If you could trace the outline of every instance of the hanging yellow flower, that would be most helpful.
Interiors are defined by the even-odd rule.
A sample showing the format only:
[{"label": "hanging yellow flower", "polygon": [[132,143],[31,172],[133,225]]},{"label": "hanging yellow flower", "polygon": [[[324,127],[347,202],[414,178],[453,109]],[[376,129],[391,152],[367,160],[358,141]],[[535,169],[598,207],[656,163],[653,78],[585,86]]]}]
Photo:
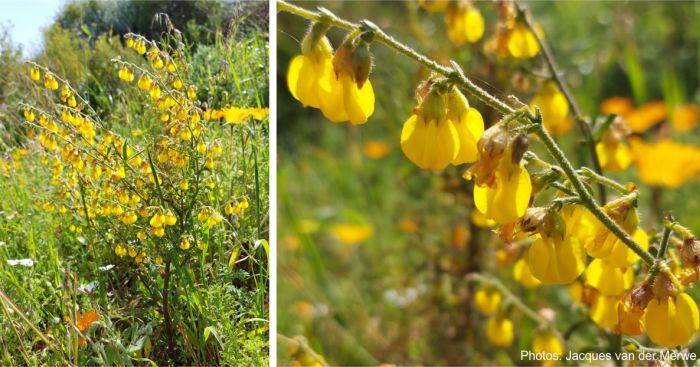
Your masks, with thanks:
[{"label": "hanging yellow flower", "polygon": [[[562,356],[564,353],[564,348],[563,344],[561,340],[555,333],[550,330],[544,331],[537,331],[533,339],[532,345],[532,349],[534,353],[546,353],[551,355],[555,355]],[[546,366],[553,363],[553,357],[543,362]]]},{"label": "hanging yellow flower", "polygon": [[[601,166],[604,170],[612,172],[619,172],[625,170],[630,164],[632,160],[631,151],[628,146],[624,141],[631,131],[622,118],[616,118],[612,123],[610,127],[603,136],[600,142],[596,144],[596,152]],[[623,108],[614,106],[607,106],[608,109]]]},{"label": "hanging yellow flower", "polygon": [[405,155],[420,168],[438,170],[442,169],[456,159],[460,148],[460,142],[458,132],[453,121],[449,119],[447,111],[447,96],[433,88],[416,109],[414,113],[403,125],[401,136],[401,148]]},{"label": "hanging yellow flower", "polygon": [[507,48],[511,56],[515,58],[522,59],[532,58],[538,54],[540,50],[539,45],[534,35],[524,23],[517,23],[510,32],[507,43]]},{"label": "hanging yellow flower", "polygon": [[334,122],[340,122],[349,121],[353,124],[364,124],[373,113],[375,98],[372,85],[368,78],[372,63],[368,44],[357,37],[354,41],[347,40],[336,50],[333,60],[333,68],[335,75],[335,84],[331,85],[330,94],[323,100],[322,109],[324,116]]},{"label": "hanging yellow flower", "polygon": [[304,38],[302,42],[302,54],[293,58],[289,65],[287,75],[287,82],[289,90],[293,97],[299,101],[305,106],[317,108],[321,108],[323,99],[328,98],[331,89],[331,85],[334,81],[332,59],[332,48],[327,38],[318,34],[320,25],[314,25],[312,29]]},{"label": "hanging yellow flower", "polygon": [[532,187],[529,174],[521,161],[521,157],[527,149],[527,137],[521,134],[510,140],[508,131],[500,125],[495,125],[484,132],[477,145],[478,158],[476,163],[467,171],[476,177],[474,188],[474,201],[477,209],[491,219],[500,224],[511,223],[523,216],[529,203]]},{"label": "hanging yellow flower", "polygon": [[699,320],[697,304],[688,294],[682,292],[674,296],[670,296],[653,299],[648,304],[644,318],[644,324],[648,335],[654,343],[670,349],[687,344],[698,330],[699,326]]},{"label": "hanging yellow flower", "polygon": [[585,267],[584,256],[579,239],[573,236],[567,236],[562,239],[558,236],[548,237],[543,237],[538,235],[528,251],[528,264],[533,276],[544,284],[567,284],[575,280],[583,271]]},{"label": "hanging yellow flower", "polygon": [[604,141],[596,144],[596,151],[601,167],[605,170],[611,172],[620,172],[626,169],[630,164],[632,159],[629,147],[623,142],[608,142]]},{"label": "hanging yellow flower", "polygon": [[474,301],[477,308],[482,314],[487,315],[494,315],[498,311],[502,298],[501,294],[497,290],[486,288],[479,288],[474,295]]},{"label": "hanging yellow flower", "polygon": [[572,282],[583,272],[585,265],[585,257],[579,235],[576,233],[575,226],[568,228],[567,224],[571,221],[570,217],[578,212],[570,206],[566,206],[566,212],[557,212],[548,210],[544,208],[531,208],[523,218],[520,225],[525,232],[536,231],[534,243],[530,247],[527,254],[528,266],[534,277],[544,284],[567,284]]},{"label": "hanging yellow flower", "polygon": [[541,110],[544,126],[552,135],[562,135],[571,129],[572,123],[568,116],[569,110],[569,106],[565,96],[559,89],[554,81],[547,81],[540,91],[533,99],[531,103],[531,107],[534,111],[534,106],[538,106]]},{"label": "hanging yellow flower", "polygon": [[30,68],[29,73],[31,79],[35,81],[37,81],[40,79],[41,75],[40,69],[34,66]]},{"label": "hanging yellow flower", "polygon": [[[597,258],[604,259],[608,259],[615,248],[615,256],[610,260],[615,264],[624,266],[629,260],[633,261],[636,259],[625,251],[617,247],[622,246],[627,248],[618,237],[613,234],[609,229],[589,212],[586,211],[584,220],[591,224],[592,228],[592,235],[585,241],[584,246],[588,255]],[[637,212],[628,198],[623,197],[607,203],[602,209],[613,219],[629,234],[635,234],[639,221],[639,217]]]},{"label": "hanging yellow flower", "polygon": [[[606,262],[611,266],[619,268],[625,268],[630,266],[640,258],[635,252],[625,245],[621,241],[617,241],[613,246],[609,256],[605,258]],[[647,234],[642,229],[638,228],[633,233],[632,238],[646,251],[649,247],[649,240]]]},{"label": "hanging yellow flower", "polygon": [[488,319],[486,327],[486,333],[488,338],[494,346],[506,347],[511,346],[513,339],[513,324],[511,320],[504,317],[496,316]]},{"label": "hanging yellow flower", "polygon": [[484,20],[478,9],[469,4],[461,2],[457,2],[452,4],[447,8],[446,17],[446,21],[448,37],[455,45],[460,46],[466,43],[473,43],[482,38],[484,31]]}]

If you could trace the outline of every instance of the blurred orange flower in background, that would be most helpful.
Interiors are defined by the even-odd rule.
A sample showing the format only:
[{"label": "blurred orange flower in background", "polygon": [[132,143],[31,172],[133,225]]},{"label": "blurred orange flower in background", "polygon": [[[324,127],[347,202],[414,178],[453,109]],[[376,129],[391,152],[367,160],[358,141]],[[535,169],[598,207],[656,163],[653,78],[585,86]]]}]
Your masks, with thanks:
[{"label": "blurred orange flower in background", "polygon": [[696,126],[700,110],[697,105],[691,104],[687,104],[678,107],[674,110],[671,119],[672,124],[674,129],[682,132],[692,130]]},{"label": "blurred orange flower in background", "polygon": [[700,170],[700,149],[690,145],[676,143],[668,139],[663,139],[656,143],[646,143],[641,138],[635,137],[630,139],[630,144],[634,163],[638,170],[640,180],[644,183],[649,185],[676,188],[681,186]]},{"label": "blurred orange flower in background", "polygon": [[367,157],[374,159],[380,159],[386,157],[389,153],[390,149],[387,143],[383,141],[379,140],[370,140],[364,144],[364,152]]}]

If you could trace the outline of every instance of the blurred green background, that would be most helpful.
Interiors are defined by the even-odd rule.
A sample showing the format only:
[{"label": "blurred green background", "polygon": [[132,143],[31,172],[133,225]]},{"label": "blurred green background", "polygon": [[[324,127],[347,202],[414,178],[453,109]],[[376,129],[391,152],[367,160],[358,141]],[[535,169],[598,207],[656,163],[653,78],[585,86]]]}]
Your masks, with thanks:
[{"label": "blurred green background", "polygon": [[[511,348],[496,348],[485,342],[484,318],[475,312],[465,274],[475,271],[498,275],[509,288],[533,308],[550,307],[557,313],[557,328],[563,332],[572,325],[578,327],[567,337],[568,349],[598,351],[608,347],[609,335],[588,321],[586,309],[573,306],[564,286],[549,286],[527,291],[512,280],[512,266],[497,267],[494,251],[502,245],[495,235],[470,223],[472,183],[460,178],[466,167],[450,167],[439,173],[423,172],[404,157],[399,144],[401,127],[415,105],[414,88],[428,73],[412,61],[379,43],[371,45],[376,65],[370,77],[376,94],[376,110],[365,126],[337,125],[325,120],[318,110],[305,108],[289,94],[285,81],[289,60],[300,52],[299,42],[309,23],[289,13],[278,14],[278,292],[279,333],[288,337],[304,335],[311,347],[334,365],[368,365],[386,363],[418,365],[527,364],[517,358],[519,350],[529,348],[534,326],[529,319],[514,319],[516,339]],[[660,99],[671,104],[700,102],[698,77],[700,73],[700,3],[685,2],[615,2],[571,1],[526,3],[535,21],[541,25],[564,77],[586,115],[598,116],[600,103],[609,96],[631,97],[637,105]],[[497,16],[494,2],[473,2],[485,18],[485,35],[479,42],[456,48],[447,40],[443,13],[427,13],[414,2],[294,2],[310,10],[322,5],[346,20],[369,19],[398,40],[439,61],[457,60],[470,78],[496,96],[504,99],[512,94],[529,104],[547,73],[539,57],[526,61],[499,59],[483,52],[484,43],[493,35]],[[634,166],[611,176],[623,182],[636,182],[641,189],[640,213],[646,230],[659,231],[659,211],[671,209],[677,218],[697,232],[700,228],[699,182],[695,177],[679,189],[651,189],[639,182]],[[591,166],[586,150],[581,148],[581,134],[575,127],[558,141],[575,164]],[[698,129],[678,134],[663,123],[643,135],[652,142],[660,134],[669,135],[675,141],[700,145]],[[352,224],[373,231],[370,237],[355,244],[345,244],[334,230],[337,224]],[[366,144],[386,144],[389,154],[376,160],[365,153]],[[488,126],[500,116],[468,95],[471,104],[480,110]],[[346,33],[333,27],[328,36],[336,47]],[[284,339],[279,350],[280,364],[290,364]],[[538,142],[530,143],[539,156],[551,161]]]}]

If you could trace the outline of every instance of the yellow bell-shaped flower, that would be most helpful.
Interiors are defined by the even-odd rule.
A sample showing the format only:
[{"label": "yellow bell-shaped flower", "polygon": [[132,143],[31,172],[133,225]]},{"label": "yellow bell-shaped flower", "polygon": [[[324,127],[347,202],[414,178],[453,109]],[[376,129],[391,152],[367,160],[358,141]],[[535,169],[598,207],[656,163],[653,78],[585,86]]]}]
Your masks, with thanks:
[{"label": "yellow bell-shaped flower", "polygon": [[[584,244],[587,254],[593,257],[603,259],[607,259],[612,253],[615,248],[615,255],[612,259],[613,264],[625,266],[629,259],[634,261],[634,256],[627,257],[628,253],[618,246],[622,246],[627,249],[626,245],[603,224],[588,211],[585,215],[585,220],[592,224],[593,229],[593,233]],[[604,211],[624,229],[628,234],[635,234],[639,222],[639,218],[636,210],[627,197],[622,197],[608,203],[603,207]],[[637,235],[641,238],[642,235]]]},{"label": "yellow bell-shaped flower", "polygon": [[500,224],[512,223],[524,215],[525,211],[529,204],[532,187],[529,174],[525,168],[521,159],[528,146],[527,136],[521,134],[511,138],[507,129],[498,123],[483,133],[477,144],[477,160],[464,177],[475,175],[474,196],[474,202],[477,209],[487,217]]},{"label": "yellow bell-shaped flower", "polygon": [[[632,163],[632,153],[628,145],[624,140],[631,132],[630,128],[622,118],[616,118],[605,133],[600,142],[596,144],[596,152],[601,166],[604,170],[612,172],[619,172],[624,170]],[[605,109],[624,113],[624,102],[617,102],[613,100],[606,104]],[[622,103],[622,106],[615,106],[616,102],[618,104]]]},{"label": "yellow bell-shaped flower", "polygon": [[[528,264],[533,276],[544,284],[568,284],[575,280],[583,271],[585,267],[585,257],[579,237],[574,234],[574,229],[568,229],[567,222],[563,215],[558,212],[548,211],[542,215],[527,215],[522,221],[524,226],[527,218],[528,226],[534,226],[537,231],[534,242],[528,250]],[[572,215],[573,211],[568,209],[566,215]],[[535,208],[532,212],[536,212],[539,208]]]},{"label": "yellow bell-shaped flower", "polygon": [[507,43],[507,48],[511,56],[515,58],[524,59],[531,58],[539,54],[540,48],[535,36],[528,28],[525,24],[517,23],[510,32]]},{"label": "yellow bell-shaped flower", "polygon": [[601,167],[605,170],[611,172],[620,172],[625,170],[630,164],[632,160],[632,157],[630,149],[626,143],[622,142],[601,142],[596,145],[596,151]]},{"label": "yellow bell-shaped flower", "polygon": [[457,128],[447,112],[447,96],[434,89],[430,91],[411,117],[403,125],[401,136],[401,148],[405,155],[420,168],[438,170],[443,169],[457,158],[460,151],[460,140]]},{"label": "yellow bell-shaped flower", "polygon": [[507,347],[511,345],[513,340],[513,323],[510,319],[503,317],[496,316],[491,318],[487,321],[486,330],[487,336],[490,342],[496,346]]},{"label": "yellow bell-shaped flower", "polygon": [[335,81],[331,83],[330,94],[323,99],[321,107],[325,117],[334,122],[340,122],[349,121],[353,124],[364,124],[373,113],[375,97],[372,85],[368,78],[371,62],[368,46],[364,41],[360,41],[353,47],[350,42],[345,42],[336,52],[332,61],[335,77]]},{"label": "yellow bell-shaped flower", "polygon": [[459,2],[451,4],[447,9],[446,21],[448,37],[455,45],[460,46],[467,42],[472,43],[476,42],[483,36],[484,30],[484,20],[479,10],[468,4]]},{"label": "yellow bell-shaped flower", "polygon": [[[640,258],[635,252],[628,247],[621,241],[617,240],[613,245],[611,252],[605,259],[608,264],[614,267],[621,268],[626,268],[630,266]],[[636,243],[640,245],[646,251],[649,247],[649,242],[647,234],[641,229],[637,228],[632,236]]]},{"label": "yellow bell-shaped flower", "polygon": [[531,107],[534,111],[534,106],[538,106],[541,112],[544,126],[552,135],[562,135],[571,129],[572,123],[568,116],[569,110],[569,106],[565,96],[559,89],[554,81],[549,81],[544,84],[542,89],[533,99],[531,103]]},{"label": "yellow bell-shaped flower", "polygon": [[[560,338],[555,333],[550,330],[537,332],[533,339],[532,346],[533,353],[547,353],[551,355],[557,355],[561,357],[564,353],[564,346]],[[555,364],[553,358],[544,361],[543,364],[548,365]]]},{"label": "yellow bell-shaped flower", "polygon": [[476,208],[490,218],[500,224],[510,223],[515,221],[523,215],[529,203],[532,188],[529,174],[522,164],[519,164],[514,166],[508,163],[509,159],[504,159],[499,166],[496,172],[496,181],[493,187],[474,185],[474,200]]},{"label": "yellow bell-shaped flower", "polygon": [[673,348],[688,344],[693,336],[699,330],[699,321],[698,308],[696,303],[688,294],[681,292],[674,297],[672,296],[652,299],[648,304],[644,318],[644,324],[647,334],[654,343],[667,348]]},{"label": "yellow bell-shaped flower", "polygon": [[492,289],[485,288],[481,288],[475,292],[474,299],[475,304],[477,308],[482,314],[487,315],[494,315],[498,311],[502,298],[501,294],[497,291]]},{"label": "yellow bell-shaped flower", "polygon": [[535,240],[528,251],[528,264],[532,275],[544,284],[568,284],[575,280],[583,271],[585,267],[585,257],[578,238],[571,236],[567,236],[562,240],[556,237],[544,237],[537,235]]},{"label": "yellow bell-shaped flower", "polygon": [[299,101],[305,106],[317,108],[321,108],[324,99],[328,99],[335,80],[333,72],[332,57],[332,48],[328,40],[324,35],[314,41],[315,34],[313,30],[307,34],[302,42],[302,54],[293,58],[289,65],[287,75],[287,82],[289,90],[293,97]]}]

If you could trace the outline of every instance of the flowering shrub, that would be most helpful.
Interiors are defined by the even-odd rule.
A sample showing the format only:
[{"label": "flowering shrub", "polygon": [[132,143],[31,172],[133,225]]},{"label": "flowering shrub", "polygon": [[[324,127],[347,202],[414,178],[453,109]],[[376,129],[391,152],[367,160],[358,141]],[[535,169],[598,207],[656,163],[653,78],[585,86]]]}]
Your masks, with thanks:
[{"label": "flowering shrub", "polygon": [[[451,249],[430,247],[422,256],[442,259],[429,264],[437,269],[448,268],[445,276],[428,285],[429,292],[449,294],[439,301],[450,304],[466,297],[486,320],[472,322],[493,346],[548,354],[546,365],[562,359],[568,352],[597,347],[590,338],[587,344],[570,336],[578,325],[571,324],[567,310],[555,314],[554,305],[563,303],[548,288],[566,287],[570,297],[568,308],[585,311],[586,320],[608,335],[612,345],[604,351],[622,352],[621,346],[634,353],[655,348],[688,348],[700,326],[698,308],[690,290],[698,279],[698,243],[692,231],[667,213],[643,223],[638,210],[645,193],[640,185],[609,175],[636,166],[639,173],[638,182],[652,186],[679,187],[695,175],[698,148],[644,135],[650,128],[668,122],[681,131],[691,129],[697,119],[697,106],[654,101],[636,108],[628,98],[616,97],[603,102],[601,117],[586,116],[571,93],[545,41],[544,31],[519,4],[507,0],[495,3],[496,23],[492,29],[479,12],[483,5],[464,1],[418,1],[418,6],[429,14],[444,12],[446,38],[457,47],[485,38],[482,49],[468,48],[472,53],[483,52],[497,73],[514,73],[512,81],[529,95],[526,103],[514,95],[503,99],[495,88],[469,76],[478,71],[460,67],[456,61],[441,63],[400,42],[367,19],[355,24],[322,7],[317,13],[280,0],[278,9],[309,20],[309,28],[302,40],[300,54],[292,59],[287,70],[287,84],[292,97],[304,106],[319,109],[327,120],[370,126],[381,108],[393,111],[379,118],[403,124],[397,142],[407,161],[445,181],[424,189],[426,207],[444,199],[447,207],[469,206],[472,218],[469,229],[454,228],[453,245],[470,247],[469,256],[491,248],[501,268],[513,263],[511,275],[491,274],[477,265],[459,278],[459,259],[450,258]],[[392,101],[401,93],[374,75],[379,69],[393,67],[382,58],[373,59],[368,50],[381,44],[418,64],[422,70],[415,92],[415,107],[402,113]],[[416,359],[398,357],[418,345],[410,326],[405,334],[373,338],[379,346],[360,338],[374,333],[353,325],[370,362],[396,362],[383,358],[390,345],[405,337],[416,342],[397,348],[398,363],[416,363]],[[304,268],[304,254],[289,262],[290,272],[316,282],[333,311],[346,314],[315,262],[317,254],[311,253],[310,268]],[[319,229],[306,227],[293,215],[288,216],[291,234],[281,238],[282,246],[297,253],[296,240],[304,244],[303,250],[333,254],[332,242],[319,250],[310,245]],[[325,357],[336,357],[332,343],[285,339],[290,346],[288,358],[302,364],[325,364],[325,359],[308,351],[317,345],[325,349]],[[576,167],[555,139],[574,135],[583,141],[578,149],[589,163]],[[302,326],[323,318],[317,306],[299,308]],[[522,287],[551,295],[546,300],[520,299]],[[334,27],[347,32],[334,53],[330,35]],[[373,260],[357,249],[360,267],[367,263],[369,273],[376,277]],[[411,253],[384,254],[382,260],[396,265],[389,257],[411,257]],[[517,365],[530,362],[514,352],[509,361]],[[467,185],[452,182],[455,165]],[[489,354],[476,340],[469,339],[470,348]],[[402,221],[399,228],[406,233],[421,233]],[[418,178],[398,172],[401,184]],[[374,160],[385,156],[375,154],[372,144],[366,155]],[[423,233],[418,241],[428,241],[436,234]],[[427,192],[445,190],[445,199]],[[528,86],[530,79],[542,79],[536,86]],[[360,168],[354,172],[361,181],[365,175]],[[440,335],[437,327],[422,331]],[[529,325],[535,330],[521,330],[519,324]],[[449,362],[463,364],[465,360],[454,358]],[[370,235],[352,243],[368,242]],[[487,242],[488,232],[498,236]],[[374,234],[385,230],[374,225]],[[464,354],[469,362],[480,360]],[[369,195],[383,196],[368,188]],[[304,332],[311,340],[314,330]],[[387,299],[398,299],[394,291]],[[377,318],[375,326],[387,321]],[[376,246],[390,246],[377,240]],[[668,108],[675,112],[669,120]]]},{"label": "flowering shrub", "polygon": [[[233,106],[227,91],[218,90],[215,84],[203,91],[203,82],[195,78],[191,55],[183,35],[171,26],[158,42],[128,32],[121,40],[132,54],[111,59],[112,73],[121,80],[123,102],[115,100],[111,114],[96,108],[80,93],[81,87],[73,86],[57,72],[30,60],[27,65],[27,75],[34,83],[31,99],[19,106],[28,136],[38,145],[27,144],[38,154],[39,171],[49,173],[34,201],[42,213],[62,218],[54,230],[61,251],[78,246],[91,257],[86,265],[98,279],[73,291],[74,277],[83,276],[65,269],[65,283],[67,300],[58,306],[63,315],[60,325],[32,328],[65,364],[125,364],[155,362],[166,364],[209,364],[230,363],[234,359],[253,364],[264,363],[245,354],[255,349],[256,356],[265,354],[260,345],[242,347],[245,340],[267,342],[267,287],[266,194],[267,124],[269,112],[258,95],[259,106]],[[20,168],[22,151],[18,151],[14,164],[1,167],[9,178]],[[225,100],[226,104],[213,104],[213,96]],[[231,315],[245,316],[245,322],[235,321]],[[50,335],[65,333],[65,342]],[[240,59],[243,64],[257,61]]]}]

